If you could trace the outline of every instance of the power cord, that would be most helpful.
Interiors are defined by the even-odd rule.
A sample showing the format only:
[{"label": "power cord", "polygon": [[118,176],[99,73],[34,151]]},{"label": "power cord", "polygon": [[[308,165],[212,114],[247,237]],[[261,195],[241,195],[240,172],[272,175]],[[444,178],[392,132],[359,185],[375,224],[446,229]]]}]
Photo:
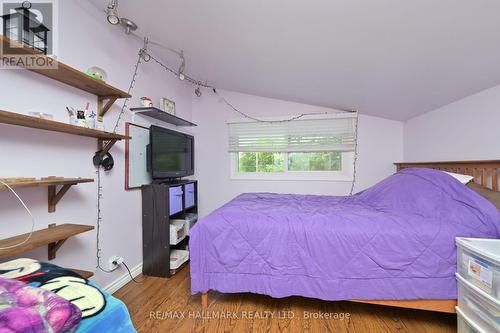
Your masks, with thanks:
[{"label": "power cord", "polygon": [[129,275],[132,281],[137,284],[143,284],[144,280],[144,278],[142,281],[138,281],[135,279],[131,273],[131,272],[128,266],[125,262],[124,260],[122,263],[125,267],[128,272]]},{"label": "power cord", "polygon": [[5,250],[14,248],[22,245],[28,242],[31,238],[33,234],[35,226],[35,219],[31,212],[28,208],[27,206],[17,193],[13,190],[13,188],[6,183],[2,181],[0,181],[1,185],[2,184],[10,190],[16,197],[23,206],[29,215],[30,215],[32,222],[31,230],[26,238],[22,241],[16,244],[10,246],[4,247],[0,247],[0,250]]}]

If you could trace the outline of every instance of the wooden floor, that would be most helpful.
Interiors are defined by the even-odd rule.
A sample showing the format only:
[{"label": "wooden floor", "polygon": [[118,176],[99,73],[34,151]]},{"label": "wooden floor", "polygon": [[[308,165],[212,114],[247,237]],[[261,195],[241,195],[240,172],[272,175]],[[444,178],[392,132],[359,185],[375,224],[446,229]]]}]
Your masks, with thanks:
[{"label": "wooden floor", "polygon": [[[138,332],[159,332],[163,333],[174,332],[298,332],[333,332],[337,333],[348,332],[374,333],[379,332],[396,332],[439,333],[456,332],[456,316],[424,311],[400,309],[382,306],[345,302],[329,302],[297,297],[278,299],[252,294],[222,294],[210,292],[209,297],[210,307],[204,311],[200,308],[200,295],[190,296],[189,267],[186,267],[169,280],[149,277],[139,277],[143,284],[129,283],[113,295],[124,301],[128,307],[134,324]],[[322,314],[328,314],[333,318],[311,318]]]}]

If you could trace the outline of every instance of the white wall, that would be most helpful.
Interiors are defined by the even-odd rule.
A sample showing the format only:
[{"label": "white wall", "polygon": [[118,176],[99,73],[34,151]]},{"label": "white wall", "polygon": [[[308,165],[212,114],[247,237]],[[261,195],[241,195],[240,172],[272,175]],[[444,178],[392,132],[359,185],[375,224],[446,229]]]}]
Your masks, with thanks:
[{"label": "white wall", "polygon": [[500,122],[500,85],[481,92],[407,121],[404,128],[404,153],[405,161],[431,161],[496,159],[500,158],[500,152],[497,148],[500,137],[498,126]]},{"label": "white wall", "polygon": [[[85,1],[59,1],[59,59],[82,71],[96,64],[107,71],[109,83],[127,91],[141,43],[124,34],[122,29],[108,25],[102,12]],[[0,125],[0,177],[59,176],[96,178],[91,159],[96,149],[96,139],[87,138],[5,125]],[[105,266],[109,257],[113,255],[122,255],[131,268],[142,261],[141,208],[140,191],[125,192],[124,187],[124,142],[113,146],[112,153],[115,159],[115,168],[103,176],[102,225],[101,247]],[[0,70],[0,109],[14,112],[25,113],[32,109],[52,113],[57,121],[67,121],[65,106],[83,107],[89,100],[95,109],[96,97],[25,70]],[[19,193],[31,209],[36,219],[36,229],[44,228],[50,223],[65,223],[96,224],[96,183],[74,186],[60,202],[55,213],[49,214],[47,210],[47,190],[42,188],[18,189]],[[149,96],[157,100],[161,97],[173,99],[176,103],[178,115],[191,119],[191,87],[163,71],[153,62],[141,65],[136,86],[130,105],[137,105],[139,96]],[[70,238],[58,252],[57,257],[53,262],[64,266],[89,270],[94,270],[96,265],[96,231]],[[0,239],[26,232],[30,229],[30,219],[10,192],[3,190],[0,194]],[[126,272],[123,268],[111,274],[96,273],[94,281],[104,286]],[[105,117],[106,129],[112,130],[122,102],[118,101]],[[46,260],[47,248],[41,248],[21,255]],[[124,133],[124,122],[121,121],[118,132]],[[148,124],[144,119],[136,119],[138,124]],[[124,120],[130,121],[131,116],[127,113]]]},{"label": "white wall", "polygon": [[[193,121],[199,125],[193,131],[196,135],[196,176],[199,182],[200,215],[205,215],[242,192],[260,191],[265,192],[298,193],[336,195],[345,195],[349,193],[351,182],[311,181],[280,181],[230,180],[230,155],[227,151],[228,141],[226,120],[242,117],[230,109],[213,94],[206,90],[201,98],[193,97]],[[403,123],[370,116],[360,115],[359,124],[359,156],[355,191],[361,190],[372,185],[394,172],[393,162],[402,161],[403,151]],[[276,116],[331,111],[331,109],[226,91],[220,91],[231,103],[246,113],[256,116]]]},{"label": "white wall", "polygon": [[[131,105],[138,105],[138,98],[145,95],[157,100],[162,96],[176,101],[178,115],[199,124],[192,132],[196,134],[196,175],[200,182],[201,215],[206,214],[240,193],[248,191],[264,191],[343,195],[349,192],[350,182],[290,181],[230,181],[229,176],[229,155],[227,151],[227,132],[225,120],[240,117],[227,108],[210,91],[205,91],[202,99],[192,96],[192,87],[166,73],[152,62],[141,65]],[[101,12],[85,1],[59,1],[59,59],[81,70],[96,65],[106,69],[109,78],[107,82],[124,90],[128,87],[141,43],[123,34],[121,29],[109,26]],[[0,177],[59,176],[96,178],[91,159],[96,149],[96,140],[88,138],[0,124]],[[103,192],[101,241],[103,265],[107,266],[107,259],[113,255],[123,256],[131,268],[142,261],[141,210],[140,191],[124,191],[124,142],[119,142],[111,151],[115,159],[115,168],[102,177]],[[89,100],[95,109],[96,97],[25,70],[0,70],[0,109],[20,113],[36,110],[53,114],[56,120],[67,121],[66,106],[83,107]],[[399,122],[361,115],[359,126],[359,154],[357,191],[372,185],[393,172],[392,162],[402,160],[403,125]],[[74,186],[60,202],[55,213],[47,213],[47,192],[45,188],[18,189],[19,193],[31,209],[36,219],[36,229],[43,229],[50,223],[76,223],[96,225],[97,183]],[[283,115],[323,111],[325,108],[223,91],[225,96],[244,111],[259,116]],[[70,238],[62,247],[53,262],[66,267],[94,270],[96,265],[96,231]],[[29,231],[30,219],[10,192],[3,190],[0,194],[0,239]],[[104,287],[126,272],[122,269],[108,275],[97,270],[94,281]],[[118,101],[105,117],[106,129],[112,130],[122,102]],[[117,131],[123,133],[125,120],[147,125],[147,118],[136,119],[127,112]],[[46,260],[46,248],[40,248],[21,255]],[[177,59],[164,59],[173,62]]]}]

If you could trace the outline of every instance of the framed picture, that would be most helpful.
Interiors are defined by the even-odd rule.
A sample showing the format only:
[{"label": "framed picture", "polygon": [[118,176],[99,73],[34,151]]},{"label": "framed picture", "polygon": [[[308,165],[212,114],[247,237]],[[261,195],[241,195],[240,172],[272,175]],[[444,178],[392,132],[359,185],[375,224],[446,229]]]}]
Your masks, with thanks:
[{"label": "framed picture", "polygon": [[160,101],[160,108],[161,110],[170,114],[175,115],[176,111],[175,110],[175,102],[170,100],[166,98],[161,98]]}]

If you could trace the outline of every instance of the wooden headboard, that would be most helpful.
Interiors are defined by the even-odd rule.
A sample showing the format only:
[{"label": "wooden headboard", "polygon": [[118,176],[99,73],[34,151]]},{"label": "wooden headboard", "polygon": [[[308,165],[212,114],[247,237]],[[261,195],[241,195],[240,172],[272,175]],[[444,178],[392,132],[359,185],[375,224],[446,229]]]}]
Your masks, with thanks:
[{"label": "wooden headboard", "polygon": [[481,161],[452,161],[428,162],[393,163],[396,165],[398,171],[405,168],[417,168],[419,167],[436,169],[451,172],[470,175],[474,177],[474,181],[482,186],[498,192],[498,176],[499,174],[497,169],[500,169],[500,160],[483,160]]}]

